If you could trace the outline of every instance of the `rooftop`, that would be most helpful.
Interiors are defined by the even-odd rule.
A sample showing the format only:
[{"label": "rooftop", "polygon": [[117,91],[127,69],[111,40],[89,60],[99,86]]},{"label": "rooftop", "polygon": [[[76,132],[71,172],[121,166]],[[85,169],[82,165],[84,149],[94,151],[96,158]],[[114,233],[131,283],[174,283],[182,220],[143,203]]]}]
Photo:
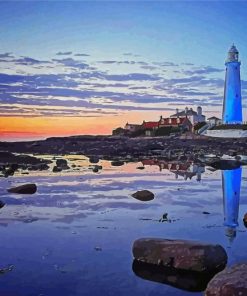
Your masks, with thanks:
[{"label": "rooftop", "polygon": [[175,117],[179,116],[180,117],[184,116],[184,118],[187,114],[187,116],[196,115],[197,115],[197,112],[192,109],[188,109],[187,111],[185,110],[182,111],[174,114],[169,117]]},{"label": "rooftop", "polygon": [[211,117],[207,119],[209,120],[213,119],[217,120],[221,120],[221,119],[214,116]]}]

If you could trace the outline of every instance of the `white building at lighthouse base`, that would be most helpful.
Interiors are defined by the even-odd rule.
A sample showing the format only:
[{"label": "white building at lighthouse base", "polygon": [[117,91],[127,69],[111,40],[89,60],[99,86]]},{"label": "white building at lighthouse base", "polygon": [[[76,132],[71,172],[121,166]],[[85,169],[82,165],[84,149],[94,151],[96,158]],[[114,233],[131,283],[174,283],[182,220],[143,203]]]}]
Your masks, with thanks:
[{"label": "white building at lighthouse base", "polygon": [[201,134],[203,135],[211,137],[222,138],[247,138],[247,130],[239,129],[234,129],[210,130],[209,129],[205,131]]}]

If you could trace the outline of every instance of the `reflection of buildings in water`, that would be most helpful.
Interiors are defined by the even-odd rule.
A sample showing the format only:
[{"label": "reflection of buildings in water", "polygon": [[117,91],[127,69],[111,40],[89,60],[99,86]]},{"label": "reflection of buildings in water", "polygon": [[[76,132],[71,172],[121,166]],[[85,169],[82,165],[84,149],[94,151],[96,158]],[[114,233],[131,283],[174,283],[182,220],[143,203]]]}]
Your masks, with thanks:
[{"label": "reflection of buildings in water", "polygon": [[224,224],[226,227],[226,234],[229,238],[230,242],[233,241],[236,236],[236,228],[238,225],[238,220],[239,204],[240,196],[241,182],[242,168],[237,168],[239,169],[232,170],[228,170],[222,171],[222,186],[223,192],[224,214]]},{"label": "reflection of buildings in water", "polygon": [[196,164],[192,164],[185,170],[181,170],[181,168],[175,171],[176,170],[171,170],[175,175],[176,179],[180,176],[184,177],[185,180],[190,179],[192,179],[195,175],[197,181],[201,181],[201,174],[205,172],[205,168],[197,165]]},{"label": "reflection of buildings in water", "polygon": [[[241,184],[242,168],[231,170],[226,170],[222,171],[222,183],[224,206],[224,224],[226,227],[226,236],[229,237],[230,242],[233,241],[236,236],[236,228],[238,225],[238,219],[239,205]],[[152,159],[153,160],[142,160],[143,165],[154,165],[159,166],[160,170],[166,169],[175,174],[176,179],[181,175],[185,180],[192,179],[195,175],[197,181],[201,181],[201,175],[205,172],[205,168],[191,162],[180,163],[178,162],[169,162],[156,160]]]},{"label": "reflection of buildings in water", "polygon": [[175,177],[177,180],[178,176],[182,176],[185,180],[190,179],[191,179],[195,176],[196,176],[196,180],[199,181],[201,180],[201,174],[205,172],[205,168],[191,162],[180,163],[178,162],[169,162],[157,160],[143,160],[142,163],[144,165],[154,165],[159,166],[160,172],[164,169],[168,170],[175,174]]}]

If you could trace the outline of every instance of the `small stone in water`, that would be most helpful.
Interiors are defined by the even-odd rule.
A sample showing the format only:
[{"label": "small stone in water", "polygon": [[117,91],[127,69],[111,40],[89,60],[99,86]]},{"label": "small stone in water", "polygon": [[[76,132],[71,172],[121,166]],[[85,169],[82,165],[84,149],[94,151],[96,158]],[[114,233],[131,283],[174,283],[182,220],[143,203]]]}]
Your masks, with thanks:
[{"label": "small stone in water", "polygon": [[151,192],[147,190],[142,190],[138,191],[136,193],[132,194],[132,198],[133,197],[141,201],[149,201],[154,199],[154,194]]},{"label": "small stone in water", "polygon": [[4,268],[0,268],[0,274],[4,274],[13,270],[14,266],[15,265],[8,265],[8,266]]},{"label": "small stone in water", "polygon": [[168,217],[168,213],[164,213],[161,219],[159,219],[159,222],[171,222],[170,218],[169,220]]},{"label": "small stone in water", "polygon": [[136,168],[140,170],[142,170],[146,168],[144,166],[140,166]]},{"label": "small stone in water", "polygon": [[102,251],[102,248],[100,247],[95,247],[94,249],[97,251]]}]

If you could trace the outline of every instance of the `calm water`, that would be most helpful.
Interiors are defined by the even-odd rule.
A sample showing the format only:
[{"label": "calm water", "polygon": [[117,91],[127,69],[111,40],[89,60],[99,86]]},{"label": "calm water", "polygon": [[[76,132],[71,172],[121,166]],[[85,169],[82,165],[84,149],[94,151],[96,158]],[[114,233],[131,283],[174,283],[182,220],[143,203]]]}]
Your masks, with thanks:
[{"label": "calm water", "polygon": [[[34,173],[6,178],[0,178],[1,198],[6,204],[0,211],[0,269],[13,265],[13,270],[0,275],[0,296],[29,296],[112,295],[202,295],[202,293],[193,293],[138,277],[132,270],[132,244],[136,239],[144,237],[155,237],[181,239],[191,239],[220,244],[226,249],[229,259],[228,265],[246,260],[246,229],[242,223],[243,216],[247,211],[247,192],[246,188],[247,172],[245,168],[233,171],[212,171],[195,167],[185,176],[182,170],[174,172],[154,166],[147,165],[144,170],[136,169],[141,163],[128,164],[121,167],[111,167],[110,162],[102,161],[103,169],[100,173],[94,173],[88,169],[88,161],[84,158],[73,159],[68,157],[70,163],[78,166],[79,171],[70,171],[56,174],[49,172]],[[6,193],[6,188],[20,184],[35,182],[39,188],[35,195],[19,195]],[[142,202],[131,197],[132,192],[147,189],[155,193],[155,200],[148,202]],[[168,213],[169,222],[158,222],[164,213]],[[239,225],[234,227],[238,220]]]}]

